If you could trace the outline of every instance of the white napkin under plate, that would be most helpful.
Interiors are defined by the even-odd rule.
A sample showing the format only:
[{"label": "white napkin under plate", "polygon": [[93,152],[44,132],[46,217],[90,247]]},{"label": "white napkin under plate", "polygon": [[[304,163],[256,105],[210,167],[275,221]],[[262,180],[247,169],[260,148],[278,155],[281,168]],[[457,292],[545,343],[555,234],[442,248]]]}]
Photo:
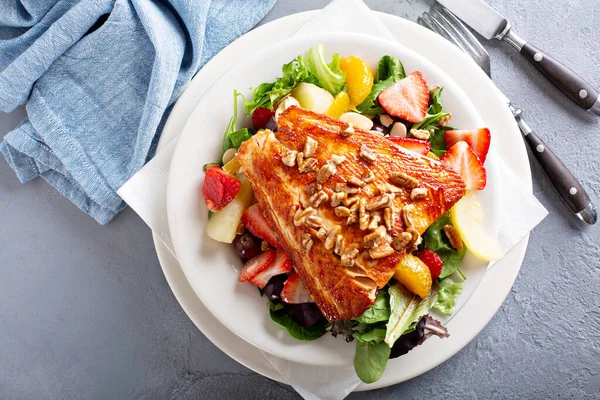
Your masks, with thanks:
[{"label": "white napkin under plate", "polygon": [[[167,186],[169,170],[178,137],[175,137],[140,171],[119,189],[118,193],[129,206],[134,209],[171,252],[175,255],[170,235],[167,214]],[[289,384],[305,399],[343,399],[360,384],[352,365],[345,367],[316,367],[296,363],[262,352],[265,357]],[[502,161],[498,157],[496,161],[501,171],[503,194],[500,204],[500,215],[513,217],[503,218],[499,232],[499,240],[502,247],[507,252],[532,230],[547,214],[546,210]],[[335,0],[306,23],[295,35],[305,35],[326,32],[350,32],[367,34],[395,40],[394,36],[383,26],[361,0]]]}]

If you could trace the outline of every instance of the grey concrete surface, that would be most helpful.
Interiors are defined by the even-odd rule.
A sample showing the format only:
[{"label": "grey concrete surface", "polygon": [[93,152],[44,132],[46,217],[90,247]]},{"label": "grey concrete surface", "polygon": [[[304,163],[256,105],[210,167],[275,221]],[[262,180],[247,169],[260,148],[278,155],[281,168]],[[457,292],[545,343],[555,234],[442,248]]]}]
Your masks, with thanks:
[{"label": "grey concrete surface", "polygon": [[[167,285],[155,255],[148,227],[129,209],[105,227],[99,226],[41,180],[21,186],[3,158],[0,162],[0,399],[286,399],[299,398],[289,387],[270,381],[240,366],[210,343],[185,315]],[[600,399],[600,226],[586,227],[576,221],[559,199],[537,164],[532,163],[535,194],[551,213],[533,232],[521,273],[505,303],[482,333],[449,361],[419,377],[400,385],[367,393],[351,394],[350,399],[461,399],[465,398],[532,399]],[[505,44],[489,43],[496,83],[515,103],[526,109],[528,120],[580,179],[600,205],[600,120],[584,112],[566,99]],[[518,1],[489,1],[511,19],[520,33],[570,65],[599,88],[600,31],[600,6],[596,0]],[[432,3],[418,0],[392,1],[367,0],[370,8],[414,19]],[[295,12],[324,7],[326,0],[295,1],[280,0],[264,22]],[[9,115],[0,114],[0,135],[4,135],[24,116],[22,109]]]}]

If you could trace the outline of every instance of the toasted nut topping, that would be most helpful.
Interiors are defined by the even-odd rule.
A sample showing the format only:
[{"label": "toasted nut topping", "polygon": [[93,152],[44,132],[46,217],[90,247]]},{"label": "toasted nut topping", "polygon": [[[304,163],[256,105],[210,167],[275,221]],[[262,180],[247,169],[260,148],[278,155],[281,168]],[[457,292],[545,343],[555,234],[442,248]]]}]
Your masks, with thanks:
[{"label": "toasted nut topping", "polygon": [[282,160],[283,164],[289,167],[293,167],[295,165],[298,152],[294,150],[290,150],[286,155],[282,157]]},{"label": "toasted nut topping", "polygon": [[359,250],[355,248],[351,248],[345,250],[341,257],[341,261],[342,265],[347,266],[353,266],[356,258],[358,256]]},{"label": "toasted nut topping", "polygon": [[394,120],[387,114],[382,114],[379,118],[381,124],[384,126],[388,128],[394,123]]},{"label": "toasted nut topping", "polygon": [[395,212],[393,208],[394,207],[388,207],[384,209],[384,213],[383,218],[385,225],[388,230],[391,230],[393,227],[395,219]]},{"label": "toasted nut topping", "polygon": [[364,144],[362,144],[360,149],[359,156],[369,162],[374,162],[376,159],[376,154],[373,152],[374,151]]},{"label": "toasted nut topping", "polygon": [[320,228],[322,221],[322,220],[319,216],[315,215],[311,215],[306,219],[305,224],[310,227],[316,229]]},{"label": "toasted nut topping", "polygon": [[404,191],[404,190],[387,182],[383,184],[377,184],[376,186],[379,191],[381,194],[390,193],[400,193]]},{"label": "toasted nut topping", "polygon": [[350,207],[350,211],[353,213],[357,212],[359,208],[359,202],[357,201],[353,203]]},{"label": "toasted nut topping", "polygon": [[408,204],[410,205],[405,205],[402,209],[402,215],[403,221],[406,227],[410,228],[414,227],[413,212],[415,208],[416,207],[412,204]]},{"label": "toasted nut topping", "polygon": [[370,199],[366,205],[366,210],[370,211],[379,209],[389,207],[391,206],[395,195],[387,193]]},{"label": "toasted nut topping", "polygon": [[338,192],[332,194],[331,199],[330,205],[333,207],[336,207],[346,199],[348,195],[346,192]]},{"label": "toasted nut topping", "polygon": [[394,249],[399,251],[407,247],[410,242],[412,239],[412,234],[408,232],[402,232],[396,237],[392,240],[392,246]]},{"label": "toasted nut topping", "polygon": [[417,179],[408,175],[403,172],[398,171],[391,174],[390,179],[391,182],[404,188],[411,189],[416,188],[419,184]]},{"label": "toasted nut topping", "polygon": [[335,191],[338,192],[344,192],[350,194],[355,194],[359,192],[359,189],[354,187],[350,187],[343,183],[337,183],[335,187]]},{"label": "toasted nut topping", "polygon": [[358,215],[357,217],[356,213],[353,213],[349,215],[348,214],[348,218],[346,221],[346,225],[348,225],[349,226],[358,222]]},{"label": "toasted nut topping", "polygon": [[326,192],[322,190],[321,190],[311,196],[309,200],[313,207],[318,208],[322,203],[327,201],[329,197],[328,196]]},{"label": "toasted nut topping", "polygon": [[354,176],[350,176],[347,180],[347,183],[354,186],[361,187],[365,186],[366,184],[364,181]]},{"label": "toasted nut topping", "polygon": [[372,182],[375,178],[373,171],[369,170],[365,172],[361,178],[363,182],[368,183]]},{"label": "toasted nut topping", "polygon": [[332,155],[329,161],[327,161],[331,163],[336,166],[337,166],[344,162],[346,159],[346,157],[344,156],[333,154]]},{"label": "toasted nut topping", "polygon": [[308,251],[312,248],[313,244],[313,241],[311,235],[308,233],[303,233],[301,237],[301,244],[304,249]]},{"label": "toasted nut topping", "polygon": [[309,196],[313,196],[316,193],[322,189],[322,185],[316,182],[313,182],[306,187],[306,191]]},{"label": "toasted nut topping", "polygon": [[427,140],[429,140],[431,134],[430,133],[428,130],[416,129],[411,129],[410,131],[410,135],[418,139]]},{"label": "toasted nut topping", "polygon": [[236,234],[241,235],[245,232],[245,228],[244,224],[240,222],[236,230]]},{"label": "toasted nut topping", "polygon": [[332,250],[334,247],[337,237],[340,233],[342,228],[338,225],[336,225],[329,231],[325,240],[325,248],[328,250]]},{"label": "toasted nut topping", "polygon": [[387,231],[385,226],[381,225],[371,233],[367,235],[363,238],[363,244],[365,248],[373,248],[378,246],[385,237]]},{"label": "toasted nut topping", "polygon": [[269,245],[266,241],[263,240],[261,243],[261,251],[265,251],[269,250],[270,246]]},{"label": "toasted nut topping", "polygon": [[296,161],[299,166],[303,161],[304,159],[304,154],[302,152],[298,152],[296,156]]},{"label": "toasted nut topping", "polygon": [[378,228],[379,224],[381,221],[381,217],[378,212],[375,211],[370,213],[370,217],[371,219],[367,228],[369,230],[374,230]]},{"label": "toasted nut topping", "polygon": [[309,172],[316,170],[318,163],[317,159],[313,158],[308,158],[299,163],[298,168],[300,173],[304,173]]},{"label": "toasted nut topping", "polygon": [[344,239],[342,235],[337,235],[334,247],[334,253],[340,255],[341,255],[343,249],[344,243]]},{"label": "toasted nut topping", "polygon": [[336,167],[329,162],[325,164],[318,170],[317,175],[317,182],[322,183],[323,183],[332,175],[336,172]]},{"label": "toasted nut topping", "polygon": [[303,210],[301,208],[297,210],[293,218],[294,225],[298,227],[304,224],[308,218],[310,216],[316,213],[316,209],[315,211],[313,207],[307,207],[307,208]]},{"label": "toasted nut topping", "polygon": [[303,152],[305,157],[312,157],[314,154],[318,146],[318,142],[312,138],[311,137],[307,137],[305,144],[304,150]]},{"label": "toasted nut topping", "polygon": [[463,242],[461,238],[459,233],[454,226],[447,224],[448,225],[444,225],[443,230],[449,241],[451,246],[455,249],[459,251],[463,249]]},{"label": "toasted nut topping", "polygon": [[443,117],[438,121],[438,125],[444,127],[442,126],[446,126],[451,119],[452,117],[452,113],[449,113],[447,116]]},{"label": "toasted nut topping", "polygon": [[[436,154],[430,151],[430,152],[427,153],[427,157],[428,157],[434,160],[439,161],[440,159]],[[431,163],[430,164],[431,166]]]},{"label": "toasted nut topping", "polygon": [[340,132],[342,135],[343,136],[347,137],[353,135],[355,132],[354,128],[352,123],[348,122]]},{"label": "toasted nut topping", "polygon": [[411,240],[410,240],[408,245],[407,246],[407,253],[411,253],[416,250],[419,244],[422,243],[422,238],[419,233],[414,227],[411,227],[406,230],[407,233],[411,234]]},{"label": "toasted nut topping", "polygon": [[367,201],[366,198],[361,198],[359,202],[359,226],[361,230],[363,230],[367,229],[369,223],[370,217],[369,213],[366,212],[366,205]]},{"label": "toasted nut topping", "polygon": [[387,243],[383,243],[377,247],[369,250],[369,255],[374,259],[379,259],[393,254],[394,253],[394,249]]},{"label": "toasted nut topping", "polygon": [[346,224],[348,226],[350,226],[355,223],[358,222],[358,217],[356,213],[353,213],[348,216]]},{"label": "toasted nut topping", "polygon": [[353,204],[357,204],[359,200],[359,197],[355,196],[351,196],[353,197],[348,197],[343,200],[342,202],[344,206],[352,206]]},{"label": "toasted nut topping", "polygon": [[419,187],[417,188],[412,189],[411,194],[411,199],[414,200],[422,199],[427,197],[428,191],[426,188]]},{"label": "toasted nut topping", "polygon": [[399,122],[395,122],[390,131],[390,136],[393,137],[398,137],[405,138],[407,135],[407,131],[406,127],[403,123]]},{"label": "toasted nut topping", "polygon": [[351,213],[351,212],[348,208],[341,206],[339,206],[334,209],[334,211],[335,215],[339,217],[348,217]]},{"label": "toasted nut topping", "polygon": [[317,232],[316,234],[317,238],[323,241],[325,240],[327,236],[327,232],[325,228],[321,227]]}]

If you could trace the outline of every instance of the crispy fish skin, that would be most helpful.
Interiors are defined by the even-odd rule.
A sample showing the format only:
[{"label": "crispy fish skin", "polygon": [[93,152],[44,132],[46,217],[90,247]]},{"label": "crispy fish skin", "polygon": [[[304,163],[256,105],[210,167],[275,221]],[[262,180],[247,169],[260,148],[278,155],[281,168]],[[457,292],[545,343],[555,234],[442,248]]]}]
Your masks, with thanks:
[{"label": "crispy fish skin", "polygon": [[[396,187],[392,204],[394,217],[383,243],[388,244],[396,236],[407,229],[402,217],[402,207],[413,204],[414,229],[421,234],[464,195],[465,187],[461,178],[455,173],[444,168],[439,162],[403,149],[385,138],[355,129],[354,134],[345,137],[341,133],[346,127],[345,123],[296,107],[290,107],[278,117],[278,132],[262,131],[243,143],[238,152],[238,160],[252,187],[260,207],[280,238],[283,248],[291,258],[293,265],[313,299],[329,321],[357,318],[374,303],[377,288],[383,287],[392,276],[399,261],[405,254],[404,249],[374,260],[363,246],[364,238],[371,230],[361,230],[358,223],[348,226],[346,217],[337,216],[328,200],[317,208],[320,224],[327,232],[339,225],[346,249],[355,247],[360,250],[353,266],[344,266],[334,251],[326,249],[324,241],[317,238],[316,229],[305,224],[298,226],[293,224],[297,209],[310,207],[308,187],[316,181],[316,172],[299,172],[298,165],[288,166],[281,160],[293,150],[302,153],[308,136],[315,140],[318,144],[313,156],[317,161],[317,169],[323,166],[336,155],[345,157],[332,175],[321,185],[330,200],[341,183],[351,188],[353,178],[361,178],[368,170],[373,171],[375,179],[361,187],[359,193],[353,195],[370,201],[390,189],[390,175],[395,171],[400,171],[416,179],[420,188],[427,188],[427,197],[417,200],[411,200],[411,191]],[[360,156],[360,149],[364,144],[376,154],[376,160],[371,162]],[[302,234],[311,234],[314,244],[308,252],[301,246]],[[375,210],[382,218],[384,210]]]}]

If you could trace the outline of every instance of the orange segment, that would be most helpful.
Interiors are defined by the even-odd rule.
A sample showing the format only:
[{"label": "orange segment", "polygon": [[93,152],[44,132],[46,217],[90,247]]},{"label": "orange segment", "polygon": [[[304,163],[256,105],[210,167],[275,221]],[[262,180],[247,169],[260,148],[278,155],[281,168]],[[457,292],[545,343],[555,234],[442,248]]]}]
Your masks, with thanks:
[{"label": "orange segment", "polygon": [[337,119],[343,114],[347,112],[351,109],[350,99],[348,93],[342,91],[336,95],[332,104],[325,114],[330,117]]},{"label": "orange segment", "polygon": [[425,263],[415,256],[408,254],[403,258],[401,259],[397,266],[394,274],[394,278],[405,286],[410,291],[416,294],[422,298],[425,298],[430,292],[432,284],[432,279],[429,269]]},{"label": "orange segment", "polygon": [[340,58],[340,69],[346,73],[346,79],[347,91],[350,98],[350,102],[352,106],[358,106],[370,93],[373,85],[374,79],[373,73],[363,59],[353,56]]}]

